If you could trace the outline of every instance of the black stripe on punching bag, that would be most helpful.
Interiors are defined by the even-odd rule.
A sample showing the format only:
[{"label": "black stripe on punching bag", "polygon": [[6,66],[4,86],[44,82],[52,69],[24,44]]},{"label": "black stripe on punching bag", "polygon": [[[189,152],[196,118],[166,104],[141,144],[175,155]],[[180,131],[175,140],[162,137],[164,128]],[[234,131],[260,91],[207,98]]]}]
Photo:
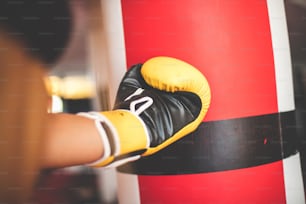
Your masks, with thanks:
[{"label": "black stripe on punching bag", "polygon": [[250,167],[277,161],[297,153],[297,135],[295,119],[295,111],[286,112],[250,117],[208,122],[203,122],[196,131],[173,144],[161,151],[151,156],[145,157],[137,161],[118,167],[119,172],[145,175],[186,174],[195,173],[212,172],[236,169]]}]

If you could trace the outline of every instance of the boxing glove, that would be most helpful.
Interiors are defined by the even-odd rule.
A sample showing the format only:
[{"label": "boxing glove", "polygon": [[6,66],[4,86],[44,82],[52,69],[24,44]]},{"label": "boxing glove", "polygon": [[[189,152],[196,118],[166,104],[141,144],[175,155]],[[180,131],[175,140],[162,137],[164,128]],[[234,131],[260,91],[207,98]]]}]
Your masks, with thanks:
[{"label": "boxing glove", "polygon": [[210,103],[211,96],[208,82],[201,72],[188,63],[174,58],[166,57],[156,57],[150,59],[143,64],[137,64],[130,68],[125,75],[120,83],[116,98],[114,107],[112,111],[83,113],[84,116],[94,119],[104,145],[104,154],[102,158],[90,165],[95,167],[116,166],[150,155],[164,148],[190,133],[194,131],[202,121],[208,110]]}]

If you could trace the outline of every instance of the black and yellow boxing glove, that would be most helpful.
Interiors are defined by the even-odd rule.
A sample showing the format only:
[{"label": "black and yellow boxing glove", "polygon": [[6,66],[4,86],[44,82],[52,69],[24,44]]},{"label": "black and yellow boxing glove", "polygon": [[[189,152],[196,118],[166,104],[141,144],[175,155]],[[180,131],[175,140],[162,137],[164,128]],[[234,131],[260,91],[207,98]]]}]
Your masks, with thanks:
[{"label": "black and yellow boxing glove", "polygon": [[202,121],[209,107],[211,98],[209,85],[206,79],[201,72],[189,64],[178,59],[167,57],[156,57],[147,61],[143,64],[134,65],[130,70],[128,70],[120,84],[115,103],[114,110],[105,112],[94,112],[83,114],[88,117],[95,119],[96,126],[100,133],[104,146],[104,155],[100,160],[90,165],[97,167],[108,166],[117,166],[130,161],[136,160],[143,156],[151,155],[176,141],[195,130]]}]

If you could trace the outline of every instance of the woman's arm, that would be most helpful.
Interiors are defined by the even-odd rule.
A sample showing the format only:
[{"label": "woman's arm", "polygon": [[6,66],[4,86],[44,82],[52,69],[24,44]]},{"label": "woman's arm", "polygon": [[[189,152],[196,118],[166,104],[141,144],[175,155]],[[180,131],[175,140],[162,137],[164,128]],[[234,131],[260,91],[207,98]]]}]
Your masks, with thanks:
[{"label": "woman's arm", "polygon": [[41,159],[42,168],[48,168],[65,167],[70,166],[87,164],[95,161],[99,159],[103,154],[103,145],[93,120],[80,116],[72,114],[60,113],[56,114],[48,114],[47,119],[47,123],[44,137],[44,147],[42,152]]}]

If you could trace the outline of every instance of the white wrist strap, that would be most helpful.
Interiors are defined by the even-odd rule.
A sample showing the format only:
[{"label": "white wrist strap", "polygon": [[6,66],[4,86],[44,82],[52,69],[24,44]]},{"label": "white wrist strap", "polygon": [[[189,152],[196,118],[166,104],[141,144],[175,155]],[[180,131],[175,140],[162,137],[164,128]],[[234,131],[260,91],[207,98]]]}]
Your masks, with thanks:
[{"label": "white wrist strap", "polygon": [[101,124],[101,122],[105,122],[105,118],[100,113],[96,112],[90,112],[84,113],[86,112],[82,112],[77,114],[78,115],[89,118],[94,120],[96,128],[100,136],[100,138],[102,141],[104,152],[103,156],[98,160],[92,163],[86,165],[93,166],[102,162],[111,156],[111,147],[108,136],[103,127]]}]

